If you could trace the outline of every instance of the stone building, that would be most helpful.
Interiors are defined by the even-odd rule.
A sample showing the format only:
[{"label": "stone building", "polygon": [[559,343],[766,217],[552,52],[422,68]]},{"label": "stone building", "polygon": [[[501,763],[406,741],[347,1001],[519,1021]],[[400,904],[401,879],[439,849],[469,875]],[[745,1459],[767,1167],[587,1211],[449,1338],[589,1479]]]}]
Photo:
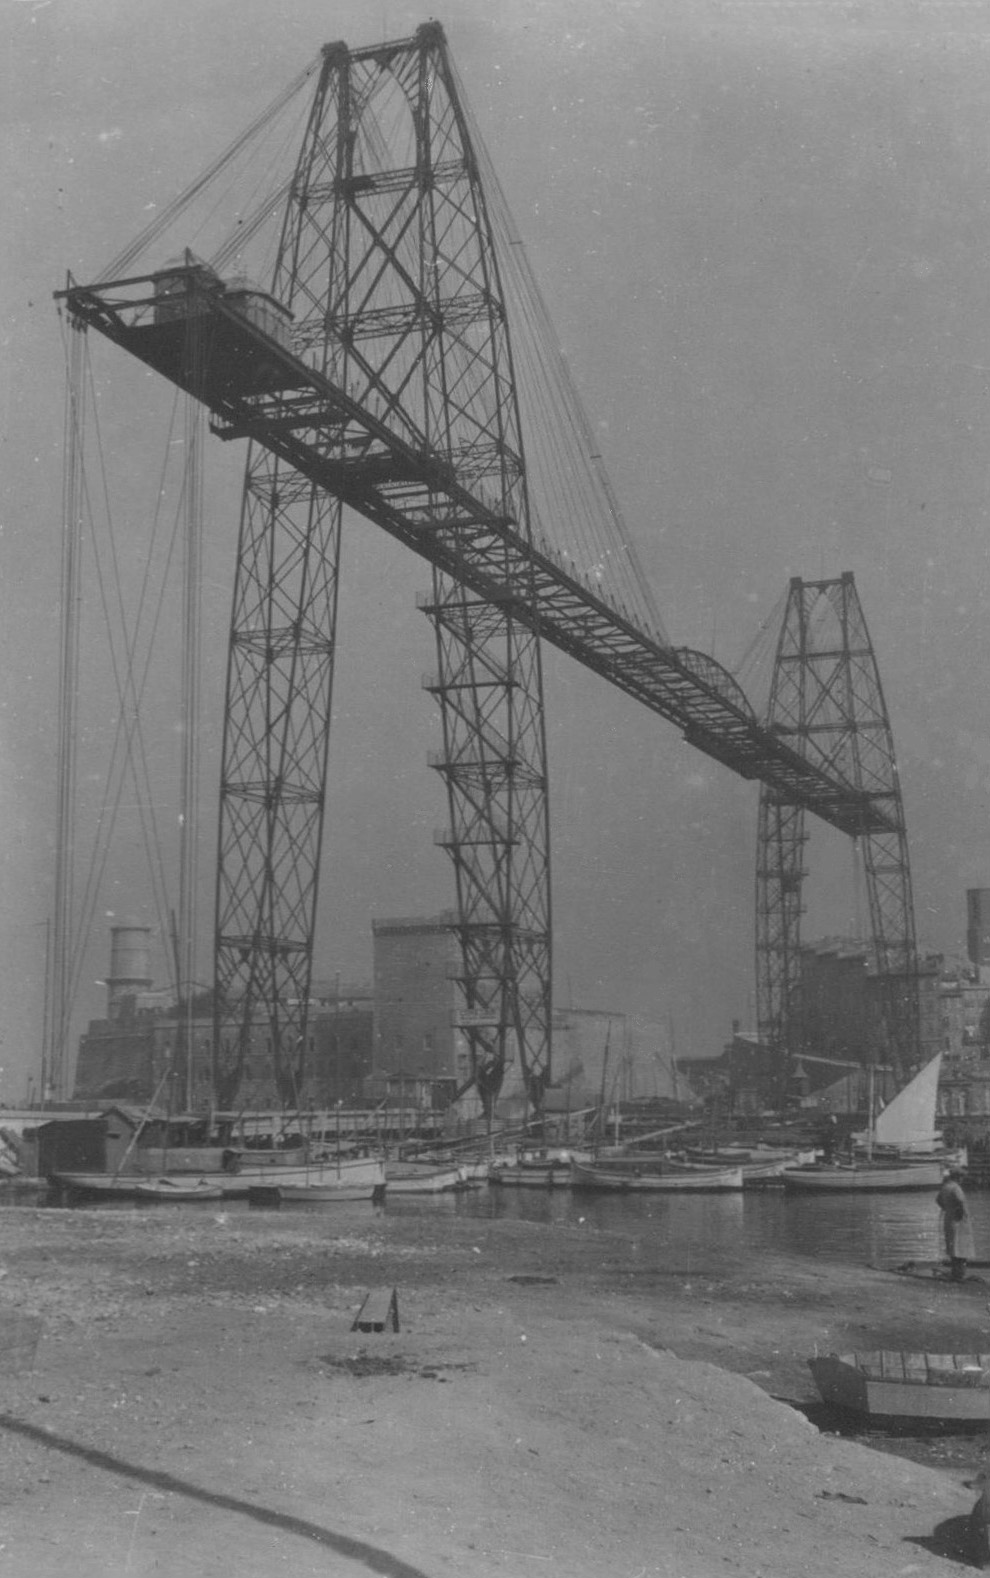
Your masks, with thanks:
[{"label": "stone building", "polygon": [[457,980],[460,969],[460,952],[450,912],[430,918],[401,918],[372,921],[374,1019],[371,1087],[381,1097],[391,1091],[413,1096],[417,1103],[444,1105],[470,1078],[469,1047],[459,1027],[460,1000]]}]

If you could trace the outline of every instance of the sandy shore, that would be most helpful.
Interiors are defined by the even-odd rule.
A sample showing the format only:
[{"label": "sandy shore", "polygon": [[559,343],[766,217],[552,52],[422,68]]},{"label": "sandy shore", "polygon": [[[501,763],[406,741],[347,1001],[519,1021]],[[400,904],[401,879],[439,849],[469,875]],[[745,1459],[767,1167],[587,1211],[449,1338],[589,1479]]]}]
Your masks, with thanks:
[{"label": "sandy shore", "polygon": [[[983,1461],[983,1438],[865,1443],[823,1431],[805,1361],[813,1351],[900,1344],[938,1349],[986,1349],[987,1287],[975,1280],[960,1289],[865,1269],[840,1270],[786,1258],[722,1278],[698,1278],[664,1264],[663,1247],[575,1228],[349,1206],[315,1215],[165,1207],[143,1212],[8,1210],[0,1215],[0,1314],[39,1314],[44,1325],[33,1371],[4,1376],[0,1439],[0,1562],[16,1578],[105,1578],[384,1574],[390,1578],[557,1573],[573,1578],[701,1578],[733,1572],[752,1578],[856,1578],[960,1571],[962,1530]],[[397,1288],[399,1332],[351,1333],[365,1291],[377,1285]]]}]

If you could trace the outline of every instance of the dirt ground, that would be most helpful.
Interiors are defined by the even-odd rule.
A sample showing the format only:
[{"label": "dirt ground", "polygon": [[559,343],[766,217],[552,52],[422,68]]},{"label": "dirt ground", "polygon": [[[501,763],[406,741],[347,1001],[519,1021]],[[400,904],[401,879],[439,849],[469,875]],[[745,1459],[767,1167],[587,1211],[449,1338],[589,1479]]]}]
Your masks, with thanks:
[{"label": "dirt ground", "polygon": [[[567,1573],[568,1578],[818,1578],[945,1574],[970,1569],[964,1530],[985,1452],[984,1437],[847,1439],[816,1402],[806,1361],[813,1352],[896,1344],[937,1349],[986,1349],[988,1285],[974,1279],[962,1287],[784,1258],[718,1280],[664,1264],[663,1245],[645,1247],[593,1229],[344,1206],[321,1212],[239,1212],[206,1206],[129,1211],[0,1210],[0,1316],[40,1315],[43,1323],[34,1369],[0,1377],[0,1569],[14,1578],[212,1578],[215,1574],[417,1578]],[[367,1290],[396,1288],[400,1331],[358,1334],[350,1326]]]}]

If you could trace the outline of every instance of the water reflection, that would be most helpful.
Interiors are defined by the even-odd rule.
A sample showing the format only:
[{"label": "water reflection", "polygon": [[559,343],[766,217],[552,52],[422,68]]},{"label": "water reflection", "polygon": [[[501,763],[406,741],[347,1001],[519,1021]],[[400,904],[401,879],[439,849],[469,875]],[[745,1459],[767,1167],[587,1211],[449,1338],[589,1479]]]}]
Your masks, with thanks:
[{"label": "water reflection", "polygon": [[[940,1213],[928,1191],[866,1195],[788,1195],[779,1189],[712,1195],[599,1195],[562,1189],[521,1190],[483,1187],[462,1194],[396,1197],[381,1208],[388,1217],[449,1215],[486,1220],[517,1220],[606,1234],[624,1239],[639,1252],[661,1252],[666,1262],[690,1267],[693,1274],[717,1274],[720,1268],[743,1265],[763,1255],[779,1252],[821,1261],[890,1266],[909,1260],[933,1260],[941,1257]],[[990,1262],[990,1192],[968,1191],[978,1258]],[[166,1213],[216,1211],[216,1204],[146,1206],[132,1200],[88,1205],[87,1210]],[[249,1210],[246,1201],[223,1202],[223,1212]],[[371,1211],[365,1202],[329,1210]],[[37,1195],[5,1203],[38,1206]]]},{"label": "water reflection", "polygon": [[[940,1214],[929,1192],[826,1196],[788,1195],[778,1189],[718,1195],[675,1196],[613,1196],[557,1190],[512,1190],[489,1189],[419,1201],[386,1202],[386,1212],[442,1209],[461,1216],[490,1219],[502,1218],[586,1228],[639,1241],[662,1241],[666,1252],[682,1260],[690,1251],[696,1272],[715,1272],[728,1261],[736,1265],[774,1250],[818,1260],[887,1266],[910,1260],[933,1260],[941,1256]],[[990,1260],[990,1193],[969,1193],[978,1257]]]}]

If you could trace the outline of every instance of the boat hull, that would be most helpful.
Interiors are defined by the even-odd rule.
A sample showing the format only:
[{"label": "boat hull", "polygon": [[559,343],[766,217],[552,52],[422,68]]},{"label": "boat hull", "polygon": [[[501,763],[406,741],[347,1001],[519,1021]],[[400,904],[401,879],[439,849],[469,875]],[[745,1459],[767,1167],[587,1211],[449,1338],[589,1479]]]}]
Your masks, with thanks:
[{"label": "boat hull", "polygon": [[932,1354],[885,1350],[864,1354],[830,1355],[808,1360],[809,1367],[823,1401],[847,1411],[878,1419],[918,1419],[941,1422],[990,1422],[990,1354]]},{"label": "boat hull", "polygon": [[293,1164],[279,1163],[245,1164],[242,1160],[235,1171],[225,1172],[217,1178],[225,1198],[247,1197],[251,1189],[258,1188],[323,1187],[331,1188],[349,1185],[361,1188],[367,1186],[369,1199],[372,1188],[385,1184],[385,1166],[379,1158],[343,1158],[339,1160]]},{"label": "boat hull", "polygon": [[532,1189],[541,1189],[571,1187],[571,1175],[569,1166],[565,1164],[529,1165],[508,1164],[503,1166],[493,1166],[488,1173],[489,1184],[501,1187]]},{"label": "boat hull", "polygon": [[138,1184],[145,1180],[133,1175],[119,1178],[107,1173],[56,1173],[50,1177],[49,1182],[55,1188],[75,1198],[91,1199],[106,1198],[135,1199]]},{"label": "boat hull", "polygon": [[135,1181],[134,1194],[138,1200],[181,1203],[202,1200],[222,1200],[224,1191],[218,1182],[205,1179],[175,1178],[167,1176],[159,1178],[146,1178]]},{"label": "boat hull", "polygon": [[383,1202],[387,1186],[383,1183],[343,1183],[339,1185],[325,1184],[295,1184],[280,1183],[251,1186],[247,1196],[249,1205],[276,1208],[286,1205],[336,1205],[358,1201]]},{"label": "boat hull", "polygon": [[743,1173],[740,1167],[710,1171],[700,1168],[680,1173],[660,1174],[643,1174],[615,1172],[572,1161],[571,1168],[571,1186],[577,1190],[630,1193],[735,1192],[743,1189]]},{"label": "boat hull", "polygon": [[398,1195],[416,1195],[452,1192],[468,1187],[468,1181],[464,1170],[458,1167],[394,1172],[386,1165],[385,1180],[388,1198]]},{"label": "boat hull", "polygon": [[784,1170],[782,1174],[785,1190],[796,1193],[871,1192],[884,1191],[937,1190],[942,1181],[943,1169],[941,1162],[920,1162],[901,1166],[880,1164],[874,1165],[830,1166],[826,1164]]}]

